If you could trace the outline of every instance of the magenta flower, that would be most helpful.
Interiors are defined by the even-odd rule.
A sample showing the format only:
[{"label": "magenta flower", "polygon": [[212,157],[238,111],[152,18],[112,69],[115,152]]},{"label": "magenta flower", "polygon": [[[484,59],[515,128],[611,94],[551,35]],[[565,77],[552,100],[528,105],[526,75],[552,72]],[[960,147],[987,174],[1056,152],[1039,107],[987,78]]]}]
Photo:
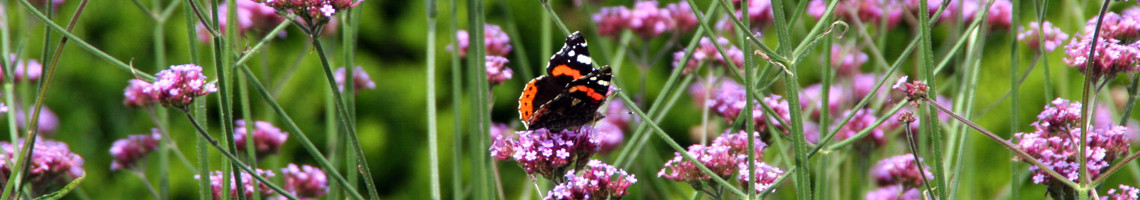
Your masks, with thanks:
[{"label": "magenta flower", "polygon": [[[1140,70],[1136,64],[1140,56],[1140,42],[1133,39],[1140,33],[1140,23],[1138,23],[1137,15],[1119,15],[1108,11],[1103,18],[1103,22],[1098,38],[1093,38],[1098,17],[1094,17],[1087,22],[1083,34],[1078,34],[1072,38],[1066,48],[1067,57],[1063,60],[1070,66],[1075,67],[1088,76],[1098,79],[1102,78],[1111,79],[1120,73]],[[1097,40],[1094,58],[1088,58],[1092,40]],[[1091,71],[1086,68],[1091,60],[1093,69]]]},{"label": "magenta flower", "polygon": [[614,122],[602,119],[602,120],[597,122],[595,126],[596,126],[598,137],[601,142],[599,145],[599,153],[607,153],[618,148],[624,140],[624,126],[620,126]]},{"label": "magenta flower", "polygon": [[755,174],[756,178],[753,187],[758,194],[777,184],[776,180],[782,175],[784,174],[784,171],[776,167],[771,166],[766,163],[757,161],[755,164],[756,173],[749,173],[748,162],[743,162],[739,163],[739,170],[740,172],[737,178],[741,185],[747,185],[751,175]]},{"label": "magenta flower", "polygon": [[902,91],[906,96],[906,100],[912,102],[919,101],[926,97],[927,92],[929,89],[927,85],[922,81],[914,81],[907,84],[908,76],[902,76],[892,87],[892,89],[896,89]]},{"label": "magenta flower", "polygon": [[592,20],[597,24],[597,30],[600,35],[615,38],[619,37],[621,33],[628,25],[632,13],[629,8],[622,6],[615,6],[613,7],[603,7],[596,13],[591,16]]},{"label": "magenta flower", "polygon": [[[269,186],[257,180],[251,175],[243,170],[240,177],[245,199],[252,199],[254,195],[253,191],[256,187],[262,197],[273,194],[274,192]],[[232,174],[227,174],[220,171],[212,171],[208,177],[211,184],[212,198],[216,200],[221,198],[223,194],[223,177],[228,176],[232,176]],[[231,199],[239,199],[237,189],[237,180],[233,179],[230,179],[229,184],[230,192],[229,192]],[[275,175],[271,170],[255,169],[258,175],[264,178],[274,177]],[[195,175],[194,179],[200,179],[201,175]],[[257,187],[253,185],[257,183]]]},{"label": "magenta flower", "polygon": [[[705,104],[714,112],[724,117],[726,121],[732,122],[737,119],[746,105],[744,88],[733,81],[724,79],[721,88],[715,91],[715,98]],[[753,121],[755,119],[757,130],[765,130],[767,125],[773,125],[780,129],[784,128],[781,121],[790,121],[790,114],[787,101],[778,95],[773,95],[764,98],[759,102],[754,102],[752,110]],[[778,115],[780,119],[778,119],[774,116],[768,116],[763,110],[760,103],[767,105]]]},{"label": "magenta flower", "polygon": [[514,135],[514,131],[509,125],[501,123],[493,123],[489,131],[491,138],[497,138],[501,136],[505,136]]},{"label": "magenta flower", "polygon": [[144,89],[143,92],[158,100],[162,105],[183,109],[193,101],[197,97],[218,91],[214,83],[207,83],[207,78],[202,72],[202,67],[192,64],[185,64],[183,65],[172,65],[170,69],[161,71],[155,75],[155,82],[149,87]]},{"label": "magenta flower", "polygon": [[[502,30],[500,26],[491,24],[486,24],[484,27],[484,45],[486,49],[485,56],[496,56],[503,57],[510,53],[512,47],[510,44],[510,36]],[[457,42],[459,46],[459,52],[460,57],[466,57],[467,52],[470,44],[469,37],[470,39],[469,33],[465,30],[459,30],[457,33]]]},{"label": "magenta flower", "polygon": [[553,132],[545,128],[534,130],[520,131],[514,136],[500,136],[493,139],[492,144],[489,150],[492,157],[502,160],[514,159],[529,175],[540,175],[546,178],[557,182],[564,177],[558,177],[569,170],[578,169],[585,165],[588,158],[599,151],[601,141],[595,128],[591,126],[583,126],[574,130],[569,129]]},{"label": "magenta flower", "polygon": [[[238,22],[237,27],[239,28],[238,33],[244,33],[254,31],[261,33],[267,33],[280,23],[286,19],[276,14],[274,8],[249,0],[237,0],[236,13],[238,17],[234,20]],[[222,35],[226,34],[228,12],[226,12],[228,2],[224,2],[219,5],[218,14],[219,24],[217,28]],[[201,23],[197,23],[195,27],[200,41],[204,42],[208,42],[211,36],[205,26]],[[284,36],[285,32],[281,32],[279,36]]]},{"label": "magenta flower", "polygon": [[[1081,104],[1058,98],[1045,108],[1038,117],[1038,121],[1031,124],[1036,128],[1033,132],[1014,133],[1014,143],[1029,155],[1054,171],[1059,173],[1068,179],[1075,181],[1079,177],[1078,148],[1081,133],[1080,122]],[[1087,132],[1085,156],[1090,177],[1094,179],[1116,159],[1125,156],[1129,150],[1129,139],[1127,135],[1127,128],[1120,126],[1096,128]],[[1033,183],[1053,185],[1052,177],[1036,166],[1030,166],[1030,170],[1033,174]]]},{"label": "magenta flower", "polygon": [[[36,194],[41,194],[51,187],[58,186],[68,183],[72,179],[81,176],[85,173],[83,167],[84,159],[71,151],[66,143],[43,138],[37,138],[35,142],[33,154],[28,161],[28,167],[25,176],[28,182]],[[18,139],[16,145],[6,142],[0,142],[0,150],[2,150],[2,154],[0,154],[0,160],[14,160],[14,155],[20,151],[23,147],[24,139]],[[0,162],[0,175],[7,180],[12,173],[12,168],[8,162]]]},{"label": "magenta flower", "polygon": [[[12,67],[15,72],[16,73],[12,75],[15,83],[30,82],[34,82],[38,80],[42,75],[43,71],[43,65],[38,61],[34,59],[20,59],[14,54],[9,54],[10,61],[14,63]],[[3,73],[5,72],[0,72],[0,80],[3,80]]]},{"label": "magenta flower", "polygon": [[500,84],[505,81],[512,78],[513,74],[513,70],[505,65],[510,61],[507,58],[499,56],[486,56],[485,62],[486,64],[487,79],[491,86]]},{"label": "magenta flower", "polygon": [[544,199],[551,200],[592,199],[619,199],[628,194],[626,191],[629,186],[637,182],[636,176],[628,173],[624,170],[613,167],[598,160],[590,160],[580,175],[576,175],[575,170],[568,171],[565,175],[567,181],[557,185],[550,191]]},{"label": "magenta flower", "polygon": [[[904,154],[880,160],[872,169],[871,173],[877,184],[881,186],[896,185],[901,185],[909,187],[919,187],[923,185],[925,180],[929,180],[934,178],[928,166],[923,165],[921,171],[915,162],[915,156],[912,154]],[[923,160],[919,158],[920,163]]]},{"label": "magenta flower", "polygon": [[[693,145],[688,148],[688,153],[718,176],[726,177],[736,172],[739,168],[737,165],[745,160],[746,156],[733,153],[732,148],[727,146],[715,146]],[[677,181],[685,182],[693,184],[697,184],[711,179],[710,175],[703,172],[691,161],[684,159],[681,152],[676,152],[674,157],[666,162],[663,168],[658,172],[657,176]]]},{"label": "magenta flower", "polygon": [[[872,25],[880,25],[885,21],[888,29],[892,29],[900,22],[904,9],[904,5],[895,1],[880,1],[858,0],[841,0],[836,7],[833,14],[834,16],[846,19],[845,21],[849,21],[853,22],[851,16],[854,15],[865,24]],[[820,19],[823,15],[827,7],[827,3],[822,0],[813,0],[808,4],[807,13],[816,19]]]},{"label": "magenta flower", "polygon": [[[986,22],[992,30],[996,30],[1008,28],[1012,25],[1012,2],[1008,0],[994,0],[991,6],[988,8],[988,12],[986,17],[987,21]],[[961,2],[952,2],[951,4],[953,8],[949,7],[945,10],[955,10],[962,9],[962,14],[960,17],[964,23],[972,23],[978,13],[982,11],[982,7],[989,1],[983,0],[964,0]]]},{"label": "magenta flower", "polygon": [[905,188],[900,185],[891,185],[887,186],[884,186],[872,191],[868,192],[865,196],[865,200],[923,200],[922,195],[917,189],[913,188]]},{"label": "magenta flower", "polygon": [[[49,108],[47,106],[43,106],[41,110],[38,122],[37,129],[40,134],[48,135],[49,136],[54,134],[58,130],[59,126],[59,119],[57,115]],[[27,130],[26,124],[27,125],[26,120],[32,117],[33,112],[25,112],[21,109],[17,109],[15,115],[16,120],[18,128],[25,130]],[[34,111],[34,107],[29,107],[27,110]]]},{"label": "magenta flower", "polygon": [[128,107],[133,108],[138,108],[147,107],[153,105],[158,102],[158,100],[144,92],[145,89],[151,87],[151,83],[138,79],[132,79],[128,81],[129,85],[124,89],[124,97],[123,104]]},{"label": "magenta flower", "polygon": [[[841,140],[847,139],[855,136],[864,129],[871,128],[870,133],[860,140],[863,143],[876,147],[883,146],[888,141],[884,133],[882,126],[871,127],[878,118],[874,115],[874,111],[869,109],[860,109],[858,110],[854,110],[854,116],[847,124],[840,128],[835,137],[836,139]],[[852,111],[846,111],[841,116],[845,116],[850,115]],[[836,120],[837,126],[840,121]]]},{"label": "magenta flower", "polygon": [[[749,18],[749,26],[751,27],[752,31],[758,33],[759,30],[766,27],[771,24],[774,18],[770,0],[749,0],[749,7],[747,10],[747,15]],[[716,27],[724,31],[728,31],[735,30],[735,26],[726,13],[724,18],[718,21]],[[734,4],[737,8],[735,15],[740,19],[745,15],[741,12],[739,0],[734,0]]]},{"label": "magenta flower", "polygon": [[[1028,28],[1024,26],[1019,28],[1020,32],[1017,36],[1018,40],[1022,42],[1028,47],[1045,52],[1053,51],[1054,49],[1062,44],[1064,40],[1068,38],[1068,34],[1064,33],[1060,28],[1054,27],[1049,21],[1044,21],[1040,27],[1034,22],[1029,23]],[[1044,41],[1039,41],[1042,37]]]},{"label": "magenta flower", "polygon": [[[262,121],[256,121],[255,124],[254,131],[252,134],[255,153],[257,157],[261,158],[265,156],[275,154],[279,152],[280,147],[288,138],[289,133],[282,131],[268,122]],[[247,123],[243,120],[235,120],[234,140],[236,147],[239,151],[245,151],[247,148]]]},{"label": "magenta flower", "polygon": [[284,189],[301,199],[315,199],[328,193],[329,191],[327,176],[321,169],[308,165],[303,165],[299,167],[295,164],[291,163],[285,168],[281,168],[281,172],[285,180]]},{"label": "magenta flower", "polygon": [[[920,4],[922,0],[903,0],[906,8],[910,12],[915,13],[917,17],[917,13],[926,12],[930,19],[935,20],[934,18],[937,11],[943,2],[943,0],[927,0],[927,8],[923,9]],[[937,19],[937,23],[941,23],[947,21],[953,21],[952,16],[954,16],[956,11],[958,11],[961,3],[960,1],[952,1],[943,11],[939,18]]]},{"label": "magenta flower", "polygon": [[[353,82],[354,90],[357,94],[364,89],[373,89],[377,86],[372,80],[366,71],[360,66],[354,67],[353,78]],[[345,68],[341,67],[334,73],[334,80],[337,82],[339,90],[343,91],[345,79]]]},{"label": "magenta flower", "polygon": [[[812,118],[819,118],[823,102],[822,97],[822,85],[817,83],[806,87],[800,92],[800,105],[806,110],[810,110]],[[840,113],[852,100],[850,96],[845,94],[851,93],[851,91],[842,87],[843,86],[837,84],[829,86],[827,107],[829,105],[829,115],[834,116]]]},{"label": "magenta flower", "polygon": [[[726,132],[717,137],[712,143],[711,146],[725,146],[730,148],[731,153],[742,155],[748,155],[748,136],[745,131],[739,131],[735,133],[730,133],[726,131]],[[753,132],[754,155],[756,160],[762,159],[764,149],[767,145],[761,139],[761,134],[758,132]]]},{"label": "magenta flower", "polygon": [[700,23],[697,19],[696,15],[694,15],[691,7],[687,3],[681,2],[675,3],[667,4],[665,9],[669,11],[673,20],[675,23],[675,31],[680,32],[687,32],[691,30],[696,27]]},{"label": "magenta flower", "polygon": [[643,39],[654,38],[668,31],[670,31],[676,28],[676,23],[673,19],[673,16],[669,10],[658,8],[658,1],[639,1],[635,3],[630,12],[631,14],[628,23],[628,28]]},{"label": "magenta flower", "polygon": [[1140,194],[1140,189],[1130,186],[1121,184],[1117,188],[1113,188],[1108,191],[1107,196],[1102,196],[1100,200],[1135,200],[1139,198],[1138,194]]},{"label": "magenta flower", "polygon": [[[682,66],[686,68],[682,71],[687,74],[696,69],[699,63],[712,64],[722,66],[729,66],[729,62],[726,62],[725,56],[721,55],[711,39],[706,37],[701,39],[699,44],[693,51],[691,58]],[[716,43],[722,47],[730,61],[738,68],[743,66],[744,53],[740,49],[733,45],[726,38],[717,38]],[[686,52],[682,50],[674,53],[674,59],[672,63],[673,67],[682,67],[681,60]]]},{"label": "magenta flower", "polygon": [[275,9],[279,15],[286,16],[286,14],[296,14],[304,23],[312,25],[322,25],[327,22],[340,12],[357,6],[364,1],[352,0],[252,0],[255,2],[264,4]]},{"label": "magenta flower", "polygon": [[870,58],[864,53],[854,44],[834,44],[831,48],[831,66],[837,70],[838,74],[842,77],[850,77],[860,73],[862,65]]},{"label": "magenta flower", "polygon": [[130,168],[134,166],[151,152],[156,150],[161,137],[158,129],[152,129],[152,133],[148,135],[147,134],[131,135],[126,138],[117,140],[113,143],[109,151],[113,158],[110,168],[113,171],[126,168]]}]

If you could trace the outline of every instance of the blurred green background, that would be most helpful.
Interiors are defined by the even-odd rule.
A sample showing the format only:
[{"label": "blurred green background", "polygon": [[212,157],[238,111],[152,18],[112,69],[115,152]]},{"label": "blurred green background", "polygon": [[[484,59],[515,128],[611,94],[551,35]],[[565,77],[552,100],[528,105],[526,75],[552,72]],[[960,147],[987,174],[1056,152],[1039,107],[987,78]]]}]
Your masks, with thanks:
[{"label": "blurred green background", "polygon": [[[450,52],[443,47],[452,43],[454,35],[448,32],[453,16],[459,16],[458,27],[466,30],[466,3],[459,3],[458,13],[451,13],[452,1],[438,1],[439,18],[437,38],[427,38],[425,2],[417,1],[368,0],[354,10],[362,13],[355,62],[366,69],[378,88],[359,92],[357,96],[358,133],[380,193],[384,199],[423,199],[429,196],[425,70],[426,40],[436,40],[438,123],[442,183],[445,198],[452,198],[453,134],[470,134],[455,131],[455,118],[466,104],[455,105],[451,100]],[[63,141],[86,160],[88,177],[79,192],[93,199],[119,199],[142,198],[144,187],[137,177],[125,172],[110,172],[110,143],[129,134],[147,133],[154,126],[145,111],[122,106],[122,91],[133,74],[117,68],[73,44],[67,45],[45,102],[61,118],[58,132],[48,138]],[[154,21],[128,1],[91,1],[73,33],[123,62],[129,61],[135,68],[152,74],[172,64],[190,63],[189,42],[198,44],[208,76],[214,77],[210,44],[191,40],[180,7],[163,27],[167,64],[156,65]],[[271,41],[266,51],[248,63],[268,87],[281,87],[276,99],[322,151],[329,138],[329,93],[316,55],[299,29],[290,26],[287,37]],[[538,76],[550,53],[561,46],[562,36],[557,30],[549,41],[542,41],[540,19],[546,14],[536,0],[486,1],[487,23],[517,30],[510,38],[521,42],[508,57],[516,76],[493,89],[492,121],[520,127],[515,106],[526,77]],[[960,195],[965,199],[990,199],[1000,197],[1008,185],[1010,152],[971,130]],[[1043,84],[1051,84],[1061,98],[1080,99],[1082,74],[1062,63],[1063,53],[1060,49],[1043,57],[1049,62],[1053,82],[1043,83],[1039,65],[1021,88],[1020,129],[1025,130],[1048,99],[1043,98]],[[994,31],[985,38],[975,111],[980,111],[1009,91],[1009,40],[1017,38],[1006,31]],[[691,191],[687,185],[666,180],[664,185],[650,185],[663,161],[671,157],[673,150],[656,138],[641,157],[648,158],[630,168],[644,181],[631,187],[632,199],[686,199]],[[15,1],[3,1],[10,21],[12,47],[24,58],[39,58],[43,49],[44,26]],[[653,102],[669,73],[672,56],[666,56],[643,72],[639,67],[625,67],[616,73],[625,90],[640,102]],[[594,57],[601,65],[616,62],[610,53],[618,41],[597,35],[587,11],[569,1],[552,1],[554,9],[571,30],[582,30],[592,43]],[[1097,10],[1097,1],[1051,1],[1046,17],[1072,36]],[[684,97],[661,123],[662,128],[684,146],[693,143],[689,128],[700,124],[700,108]],[[259,163],[259,168],[278,169],[289,163],[316,165],[311,156],[299,146],[294,135],[282,148],[282,152]],[[497,162],[508,198],[534,192],[527,177],[513,162]],[[171,135],[192,162],[196,156],[194,128],[177,111],[170,110]],[[193,199],[197,194],[193,173],[172,157],[172,192],[177,199]],[[1009,107],[1008,99],[974,121],[999,135],[1009,138]],[[952,44],[946,38],[961,34],[959,29],[943,25],[934,30],[935,57],[941,59]],[[800,67],[801,85],[819,82],[820,55],[817,49]],[[256,95],[251,95],[253,119],[270,121],[282,127],[274,114]],[[940,84],[940,92],[947,95],[963,88],[953,77],[961,63],[951,61],[951,68],[939,78],[955,84]],[[887,60],[893,62],[909,40],[889,39],[884,47]],[[341,66],[340,35],[323,38],[333,57],[333,66]],[[66,24],[80,1],[68,0],[54,17],[57,24]],[[212,134],[219,135],[216,95],[207,96],[210,108],[208,123]],[[636,49],[680,49],[661,39],[646,43],[635,39],[631,46]],[[1044,198],[1044,186],[1025,182],[1021,197],[1028,199]],[[793,37],[801,38],[816,21],[806,16],[792,27]],[[1104,186],[1113,187],[1118,183],[1135,183],[1137,175],[1126,171],[1111,179]],[[31,103],[34,86],[26,83],[16,85],[18,98]],[[903,26],[889,33],[890,38],[912,38],[910,27]],[[782,184],[776,197],[788,198],[795,194],[792,184]],[[633,1],[623,0],[591,5],[590,11],[602,6],[631,6]],[[873,160],[902,153],[901,147],[873,153]],[[1023,46],[1020,69],[1027,69],[1033,54]],[[1023,5],[1022,21],[1035,20],[1031,4]],[[1109,86],[1109,90],[1122,88],[1129,82],[1123,75]],[[912,76],[917,70],[913,57],[903,69]],[[157,162],[156,155],[146,159],[152,175]],[[215,152],[211,161],[216,171],[223,159]],[[461,177],[469,177],[464,149]],[[768,45],[775,47],[775,34],[765,34]],[[1119,3],[1111,8],[1117,12],[1132,3]],[[692,33],[680,35],[677,42],[687,42]],[[282,78],[294,64],[297,72],[287,78]],[[523,75],[520,66],[530,66],[532,74]],[[874,59],[864,66],[864,71],[874,69]],[[866,173],[858,169],[847,169],[841,173]],[[1102,92],[1101,102],[1108,102],[1108,92]],[[637,61],[625,60],[626,66],[633,66]],[[609,161],[613,156],[605,155],[597,157]],[[59,37],[58,33],[49,38],[55,43]],[[530,63],[517,59],[521,53]],[[696,3],[704,7],[708,1],[701,0]],[[549,42],[553,49],[540,48]],[[245,118],[238,111],[235,119]],[[256,43],[247,39],[246,47]],[[471,69],[463,61],[463,70]],[[174,1],[163,0],[163,6]],[[469,126],[464,118],[462,126]]]}]

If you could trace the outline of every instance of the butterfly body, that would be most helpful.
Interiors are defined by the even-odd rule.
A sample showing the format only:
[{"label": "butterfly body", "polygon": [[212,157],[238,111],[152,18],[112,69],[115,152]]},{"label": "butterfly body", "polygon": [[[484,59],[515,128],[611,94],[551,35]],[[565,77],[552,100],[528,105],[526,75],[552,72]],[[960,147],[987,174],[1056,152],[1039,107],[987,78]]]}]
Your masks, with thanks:
[{"label": "butterfly body", "polygon": [[576,32],[567,37],[565,45],[551,57],[546,69],[548,75],[540,76],[528,82],[519,99],[519,108],[520,118],[528,130],[543,128],[554,130],[559,130],[576,127],[594,122],[604,117],[596,111],[606,100],[609,94],[610,81],[613,73],[609,67],[594,69],[585,38]]}]

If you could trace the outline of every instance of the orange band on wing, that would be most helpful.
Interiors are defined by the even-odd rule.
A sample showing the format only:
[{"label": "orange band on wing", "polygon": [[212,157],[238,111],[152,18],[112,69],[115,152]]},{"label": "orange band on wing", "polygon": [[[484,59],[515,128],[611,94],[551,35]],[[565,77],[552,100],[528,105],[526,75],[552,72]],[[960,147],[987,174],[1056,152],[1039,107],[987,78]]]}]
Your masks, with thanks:
[{"label": "orange band on wing", "polygon": [[559,65],[554,68],[551,73],[551,76],[569,76],[575,79],[581,78],[583,76],[580,71],[563,64],[564,65]]},{"label": "orange band on wing", "polygon": [[599,93],[598,93],[593,89],[587,86],[583,85],[578,85],[573,87],[568,91],[573,92],[579,91],[586,92],[587,96],[591,98],[591,100],[595,101],[600,101],[604,99],[605,98],[603,94]]},{"label": "orange band on wing", "polygon": [[519,105],[518,109],[520,116],[520,120],[527,121],[531,117],[534,111],[534,100],[537,93],[537,88],[535,79],[528,83],[525,88],[519,100]]}]

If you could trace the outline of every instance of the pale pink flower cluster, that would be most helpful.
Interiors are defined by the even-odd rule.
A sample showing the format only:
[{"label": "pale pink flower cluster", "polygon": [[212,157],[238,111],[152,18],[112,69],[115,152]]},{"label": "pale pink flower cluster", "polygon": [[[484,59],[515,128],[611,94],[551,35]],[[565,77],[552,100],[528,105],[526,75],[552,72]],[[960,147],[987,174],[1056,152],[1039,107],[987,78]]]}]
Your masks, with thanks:
[{"label": "pale pink flower cluster", "polygon": [[1020,27],[1021,32],[1017,36],[1018,40],[1022,42],[1028,47],[1045,52],[1053,51],[1054,49],[1062,44],[1064,40],[1068,38],[1068,34],[1064,33],[1060,28],[1053,26],[1051,22],[1045,21],[1039,27],[1039,23],[1033,22],[1029,23],[1028,28],[1024,26]]},{"label": "pale pink flower cluster", "polygon": [[[1075,67],[1087,75],[1097,79],[1103,78],[1110,79],[1120,73],[1140,70],[1137,66],[1137,61],[1140,57],[1140,41],[1133,39],[1140,34],[1140,13],[1134,11],[1121,14],[1109,12],[1104,15],[1099,34],[1094,39],[1098,17],[1094,17],[1087,22],[1083,32],[1073,37],[1065,48],[1068,56],[1063,60],[1070,66]],[[1089,57],[1093,41],[1097,41],[1093,57]],[[1092,70],[1086,69],[1091,61]]]},{"label": "pale pink flower cluster", "polygon": [[616,38],[620,35],[622,31],[627,29],[644,39],[649,39],[654,38],[666,32],[687,32],[696,26],[698,22],[689,5],[685,3],[675,3],[666,5],[664,8],[660,7],[657,1],[637,1],[632,8],[621,6],[603,8],[592,16],[593,21],[598,24],[598,30],[600,35]]},{"label": "pale pink flower cluster", "polygon": [[576,170],[570,170],[565,175],[566,181],[555,186],[547,195],[544,199],[551,200],[603,199],[619,199],[628,194],[626,191],[629,186],[637,182],[635,175],[629,174],[625,171],[604,163],[598,160],[590,160],[582,171],[581,175],[577,175]]},{"label": "pale pink flower cluster", "polygon": [[[699,45],[695,48],[688,62],[682,64],[681,61],[686,53],[684,50],[678,51],[673,54],[674,59],[672,63],[673,67],[685,67],[683,72],[687,74],[696,69],[700,63],[724,66],[730,66],[729,62],[738,68],[743,66],[744,56],[744,52],[736,46],[731,44],[728,39],[722,37],[716,39],[716,45],[709,37],[705,37],[700,40]],[[722,55],[716,48],[717,44],[721,47],[727,55]],[[726,61],[725,57],[729,58]]]}]

